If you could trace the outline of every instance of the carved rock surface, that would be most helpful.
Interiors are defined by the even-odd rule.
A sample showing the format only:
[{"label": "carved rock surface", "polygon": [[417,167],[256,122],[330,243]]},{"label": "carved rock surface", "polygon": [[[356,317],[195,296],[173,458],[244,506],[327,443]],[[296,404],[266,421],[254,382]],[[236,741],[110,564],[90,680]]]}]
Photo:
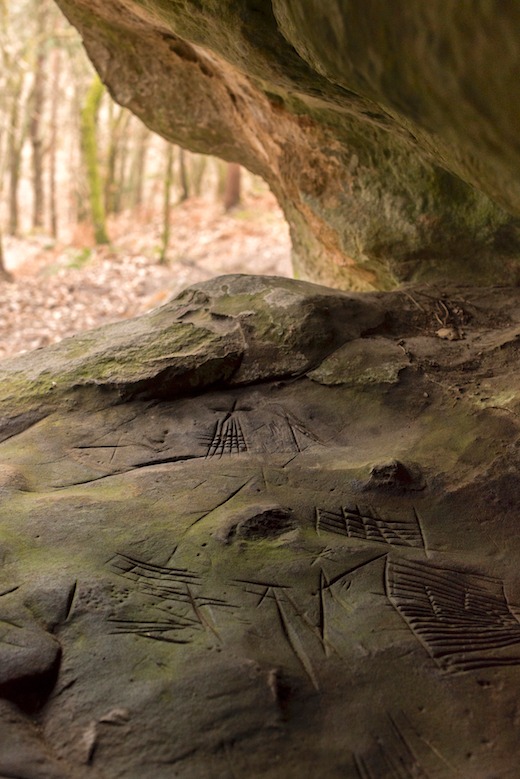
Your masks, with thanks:
[{"label": "carved rock surface", "polygon": [[[46,680],[30,712],[12,697],[0,703],[0,774],[32,778],[219,779],[223,777],[353,779],[406,777],[516,779],[519,760],[517,713],[520,679],[520,577],[518,572],[520,483],[519,291],[427,286],[358,297],[304,283],[265,278],[225,277],[194,287],[148,317],[77,338],[0,365],[4,427],[0,458],[7,485],[0,499],[0,651],[15,652],[10,631],[22,630],[61,646],[62,657],[51,687]],[[392,379],[361,370],[357,382],[319,382],[319,359],[308,336],[328,315],[327,350],[343,354],[349,344],[382,360],[382,340],[399,367]],[[190,324],[192,347],[158,356],[166,341],[177,345]],[[435,336],[441,319],[462,333],[459,341],[447,341]],[[127,335],[143,331],[142,348]],[[97,364],[92,344],[101,344]]]},{"label": "carved rock surface", "polygon": [[345,0],[276,0],[262,3],[246,0],[58,0],[59,5],[82,33],[86,49],[115,98],[166,137],[196,151],[216,154],[240,162],[266,179],[277,196],[291,226],[295,265],[301,277],[350,289],[390,288],[401,280],[420,281],[448,276],[464,282],[513,284],[519,278],[520,148],[517,129],[519,125],[520,5],[502,0],[479,2]]}]

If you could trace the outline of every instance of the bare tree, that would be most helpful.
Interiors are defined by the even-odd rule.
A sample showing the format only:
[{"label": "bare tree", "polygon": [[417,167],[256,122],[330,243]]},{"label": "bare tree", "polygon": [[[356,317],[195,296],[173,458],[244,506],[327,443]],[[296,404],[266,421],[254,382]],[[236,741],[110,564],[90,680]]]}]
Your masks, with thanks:
[{"label": "bare tree", "polygon": [[142,122],[138,122],[135,145],[129,175],[129,206],[132,208],[142,206],[144,195],[144,187],[147,159],[151,135],[151,131]]},{"label": "bare tree", "polygon": [[6,269],[5,262],[3,246],[3,239],[1,231],[0,234],[0,280],[11,282],[13,281],[12,274]]},{"label": "bare tree", "polygon": [[181,191],[179,202],[183,202],[188,199],[190,195],[189,188],[189,184],[187,168],[186,163],[186,154],[185,150],[179,147],[179,180]]},{"label": "bare tree", "polygon": [[99,167],[97,133],[97,121],[99,109],[105,90],[104,86],[97,74],[92,81],[81,110],[81,144],[88,184],[91,213],[94,230],[94,236],[97,244],[104,244],[109,242],[106,226],[106,218],[101,177]]},{"label": "bare tree", "polygon": [[9,217],[9,234],[14,236],[18,233],[19,225],[19,202],[18,197],[22,160],[22,153],[27,133],[27,115],[22,101],[25,79],[25,75],[22,71],[12,82],[11,97],[11,104],[9,116],[8,137]]},{"label": "bare tree", "polygon": [[170,143],[166,141],[165,158],[164,194],[163,197],[163,225],[159,258],[159,263],[166,263],[170,239],[170,223],[171,201],[171,192],[173,181],[174,146]]},{"label": "bare tree", "polygon": [[129,111],[125,110],[122,119],[118,142],[118,147],[116,171],[114,209],[114,213],[118,214],[124,209],[127,201],[128,189],[129,185],[128,178],[128,172],[130,156],[129,153],[130,140],[128,130],[133,118]]},{"label": "bare tree", "polygon": [[39,229],[43,227],[44,219],[44,198],[43,163],[45,151],[43,143],[43,116],[45,101],[46,68],[47,62],[47,23],[49,16],[49,9],[48,0],[40,0],[36,4],[36,40],[33,84],[30,99],[30,110],[29,133],[32,149],[33,203],[33,213],[32,222],[33,228]]},{"label": "bare tree", "polygon": [[130,114],[127,110],[110,102],[108,113],[108,145],[106,165],[106,173],[104,191],[106,214],[116,213],[121,208],[120,187],[121,182],[118,178],[120,173],[121,163],[120,159],[124,153],[121,147],[124,134],[128,124]]},{"label": "bare tree", "polygon": [[191,183],[194,195],[197,197],[201,196],[203,188],[204,177],[206,172],[208,158],[206,155],[198,154],[191,155],[190,178]]},{"label": "bare tree", "polygon": [[223,200],[224,208],[226,212],[238,206],[240,202],[241,192],[241,166],[236,163],[228,163],[227,167]]},{"label": "bare tree", "polygon": [[50,111],[49,167],[49,199],[48,197],[51,235],[55,240],[58,236],[57,184],[56,183],[57,169],[58,135],[58,114],[60,87],[60,80],[62,59],[60,49],[56,48],[52,53],[52,85]]}]

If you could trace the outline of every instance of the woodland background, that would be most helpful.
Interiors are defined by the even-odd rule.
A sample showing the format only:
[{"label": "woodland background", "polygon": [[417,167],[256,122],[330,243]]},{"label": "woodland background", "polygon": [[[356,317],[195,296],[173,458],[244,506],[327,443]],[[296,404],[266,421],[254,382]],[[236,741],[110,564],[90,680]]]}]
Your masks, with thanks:
[{"label": "woodland background", "polygon": [[140,120],[113,102],[86,57],[79,37],[51,0],[0,0],[0,359],[30,349],[40,347],[87,328],[137,314],[162,303],[185,286],[221,273],[242,272],[290,275],[290,244],[286,222],[264,182],[235,165],[185,151],[150,132]]}]

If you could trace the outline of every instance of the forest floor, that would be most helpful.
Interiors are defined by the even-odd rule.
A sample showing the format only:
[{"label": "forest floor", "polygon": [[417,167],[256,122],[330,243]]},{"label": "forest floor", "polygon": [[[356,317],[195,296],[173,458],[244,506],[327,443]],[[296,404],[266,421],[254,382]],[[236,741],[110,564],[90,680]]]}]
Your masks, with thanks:
[{"label": "forest floor", "polygon": [[0,281],[0,359],[44,346],[81,331],[137,315],[162,304],[186,287],[220,274],[245,273],[291,276],[290,243],[287,224],[273,196],[267,192],[247,194],[240,208],[228,214],[223,213],[222,204],[192,198],[172,209],[170,246],[167,263],[158,263],[162,220],[155,214],[124,214],[111,221],[109,230],[112,241],[110,246],[94,247],[87,234],[77,233],[68,245],[54,243],[46,236],[35,236],[22,239],[6,238],[4,249],[7,268],[13,275],[12,283]]}]

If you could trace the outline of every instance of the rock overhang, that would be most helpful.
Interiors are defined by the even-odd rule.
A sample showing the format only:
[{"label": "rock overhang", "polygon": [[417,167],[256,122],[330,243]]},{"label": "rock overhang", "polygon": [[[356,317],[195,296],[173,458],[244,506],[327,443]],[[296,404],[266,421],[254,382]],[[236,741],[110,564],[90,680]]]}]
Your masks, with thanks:
[{"label": "rock overhang", "polygon": [[300,277],[356,289],[390,288],[401,282],[447,277],[466,283],[507,283],[517,278],[520,156],[515,131],[518,121],[518,9],[496,1],[484,5],[402,2],[388,6],[356,0],[336,0],[327,4],[286,0],[262,4],[241,0],[195,3],[63,0],[58,3],[82,33],[86,48],[115,97],[161,134],[192,149],[239,161],[266,179],[282,204],[291,227],[296,268]]}]

